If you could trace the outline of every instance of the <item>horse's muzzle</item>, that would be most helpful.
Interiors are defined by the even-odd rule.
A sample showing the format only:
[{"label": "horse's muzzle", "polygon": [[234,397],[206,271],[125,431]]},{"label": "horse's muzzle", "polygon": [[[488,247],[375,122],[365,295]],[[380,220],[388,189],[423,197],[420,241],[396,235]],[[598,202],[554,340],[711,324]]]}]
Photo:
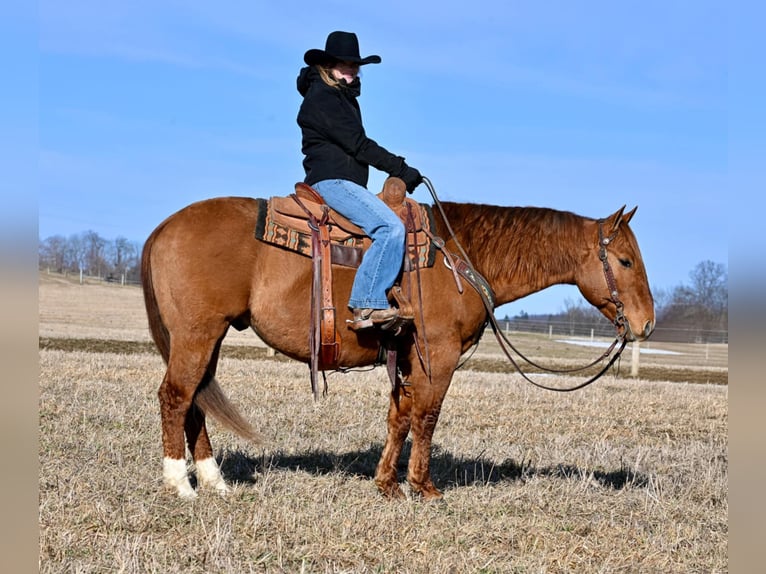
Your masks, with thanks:
[{"label": "horse's muzzle", "polygon": [[629,322],[625,322],[625,327],[623,335],[626,340],[630,342],[638,340],[638,341],[642,341],[648,338],[654,330],[655,325],[653,320],[649,320],[645,322],[641,331],[635,332],[632,329]]}]

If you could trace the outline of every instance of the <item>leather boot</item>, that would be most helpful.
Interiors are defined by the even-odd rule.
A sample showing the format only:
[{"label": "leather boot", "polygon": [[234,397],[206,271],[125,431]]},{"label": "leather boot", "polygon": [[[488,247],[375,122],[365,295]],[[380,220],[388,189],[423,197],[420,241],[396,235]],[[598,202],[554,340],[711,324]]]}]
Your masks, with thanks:
[{"label": "leather boot", "polygon": [[397,319],[399,315],[399,310],[393,307],[383,309],[357,308],[353,309],[353,320],[348,322],[348,326],[353,330],[357,330],[375,327],[379,327],[383,328]]}]

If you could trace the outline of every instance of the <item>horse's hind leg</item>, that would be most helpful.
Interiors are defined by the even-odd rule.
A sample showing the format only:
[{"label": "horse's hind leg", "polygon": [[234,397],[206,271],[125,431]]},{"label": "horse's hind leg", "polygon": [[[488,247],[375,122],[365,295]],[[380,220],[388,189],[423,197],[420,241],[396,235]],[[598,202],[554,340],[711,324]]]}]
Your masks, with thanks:
[{"label": "horse's hind leg", "polygon": [[[221,474],[218,466],[213,456],[212,446],[207,431],[205,413],[193,402],[187,413],[184,428],[188,447],[194,461],[199,481],[202,485],[213,488],[222,494],[226,494],[230,491]],[[207,384],[215,375],[222,339],[219,340],[215,347],[203,380],[203,384]]]},{"label": "horse's hind leg", "polygon": [[195,464],[199,481],[202,485],[213,488],[222,494],[226,494],[230,491],[221,474],[218,466],[213,456],[212,448],[207,431],[205,415],[203,411],[193,403],[186,416],[185,430],[188,446]]},{"label": "horse's hind leg", "polygon": [[[175,340],[171,350],[166,373],[158,392],[162,425],[163,455],[163,476],[165,484],[175,489],[180,497],[193,498],[196,494],[189,481],[186,466],[186,445],[184,437],[185,431],[190,439],[190,449],[196,461],[212,461],[212,450],[206,429],[203,413],[193,406],[195,392],[206,376],[211,376],[208,370],[213,356],[217,357],[216,349],[217,341],[187,340]],[[200,478],[203,482],[211,473],[206,476],[203,471]],[[203,469],[211,465],[203,462]]]}]

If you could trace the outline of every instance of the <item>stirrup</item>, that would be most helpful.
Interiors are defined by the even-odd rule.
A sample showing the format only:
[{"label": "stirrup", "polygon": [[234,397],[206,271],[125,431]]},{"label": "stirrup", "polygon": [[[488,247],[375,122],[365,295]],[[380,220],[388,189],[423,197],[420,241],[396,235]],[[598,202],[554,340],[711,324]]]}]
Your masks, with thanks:
[{"label": "stirrup", "polygon": [[399,310],[393,307],[385,309],[358,308],[353,310],[354,319],[347,321],[349,327],[354,331],[375,327],[385,330],[395,323],[399,318]]},{"label": "stirrup", "polygon": [[395,337],[403,334],[406,328],[412,325],[414,321],[413,317],[408,317],[400,315],[384,324],[378,325],[377,326],[380,330],[390,334]]},{"label": "stirrup", "polygon": [[[403,333],[406,327],[410,326],[413,322],[413,318],[401,315],[397,308],[391,307],[392,308],[381,310],[364,309],[362,310],[355,310],[355,320],[347,320],[348,327],[355,331],[372,328],[387,332],[394,336],[397,336]],[[380,312],[376,318],[375,314],[375,310]]]}]

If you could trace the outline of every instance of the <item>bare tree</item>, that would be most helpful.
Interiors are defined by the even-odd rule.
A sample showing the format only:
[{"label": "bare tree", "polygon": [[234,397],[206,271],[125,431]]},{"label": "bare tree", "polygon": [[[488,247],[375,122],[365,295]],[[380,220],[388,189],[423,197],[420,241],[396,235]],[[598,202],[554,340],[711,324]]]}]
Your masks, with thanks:
[{"label": "bare tree", "polygon": [[128,280],[137,280],[137,271],[139,248],[138,243],[129,241],[126,237],[119,236],[113,241],[106,243],[106,250],[107,261],[110,267],[109,273],[117,278]]},{"label": "bare tree", "polygon": [[101,277],[107,266],[104,255],[106,240],[102,239],[96,231],[88,230],[82,235],[86,253],[86,268],[91,275]]},{"label": "bare tree", "polygon": [[73,271],[85,271],[87,268],[87,248],[83,238],[83,234],[72,234],[67,240],[65,251],[65,265],[68,270]]},{"label": "bare tree", "polygon": [[714,313],[721,313],[728,309],[728,273],[724,265],[707,260],[698,264],[690,274],[692,291],[695,303],[700,306],[709,310]]},{"label": "bare tree", "polygon": [[46,268],[51,269],[59,273],[63,273],[66,269],[66,250],[67,242],[66,238],[61,235],[57,235],[46,238],[48,239],[39,243],[39,264],[41,268]]},{"label": "bare tree", "polygon": [[668,298],[667,303],[661,307],[658,313],[658,325],[667,331],[675,330],[679,332],[694,332],[696,340],[705,341],[714,341],[727,339],[726,334],[728,330],[728,273],[725,265],[707,260],[699,263],[690,273],[690,284],[677,286]]}]

